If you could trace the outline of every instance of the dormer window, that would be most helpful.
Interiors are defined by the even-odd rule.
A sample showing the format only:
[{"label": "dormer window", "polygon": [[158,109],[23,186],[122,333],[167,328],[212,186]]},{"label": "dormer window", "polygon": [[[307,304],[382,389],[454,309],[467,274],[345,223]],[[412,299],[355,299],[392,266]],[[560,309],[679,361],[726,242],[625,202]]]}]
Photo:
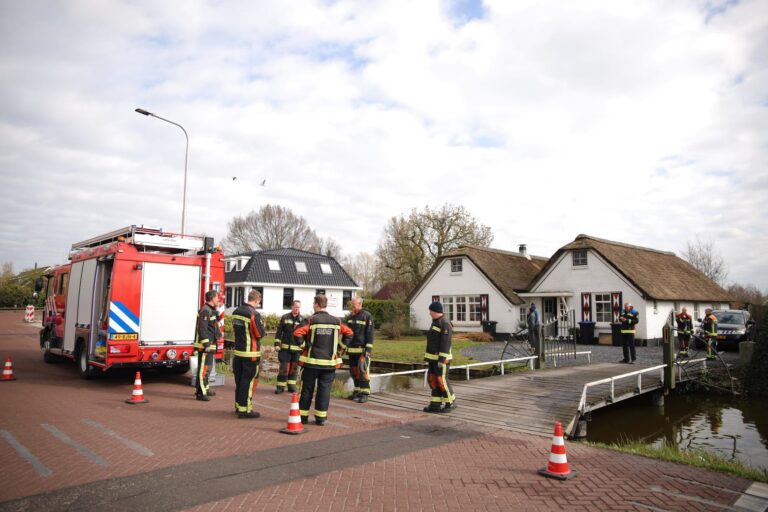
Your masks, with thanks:
[{"label": "dormer window", "polygon": [[303,261],[295,261],[295,265],[296,271],[302,273],[306,273],[307,271],[307,267],[305,262]]},{"label": "dormer window", "polygon": [[454,273],[461,273],[463,268],[463,264],[461,258],[450,259],[451,267],[451,272]]},{"label": "dormer window", "polygon": [[573,266],[586,266],[588,263],[588,250],[576,250],[578,251],[573,251],[572,256],[572,262]]},{"label": "dormer window", "polygon": [[278,260],[267,260],[269,269],[270,271],[279,272],[281,271],[280,264]]},{"label": "dormer window", "polygon": [[241,259],[240,258],[237,262],[237,271],[241,271],[244,267],[245,263],[245,260]]},{"label": "dormer window", "polygon": [[323,274],[330,274],[333,272],[329,263],[320,263],[321,270]]}]

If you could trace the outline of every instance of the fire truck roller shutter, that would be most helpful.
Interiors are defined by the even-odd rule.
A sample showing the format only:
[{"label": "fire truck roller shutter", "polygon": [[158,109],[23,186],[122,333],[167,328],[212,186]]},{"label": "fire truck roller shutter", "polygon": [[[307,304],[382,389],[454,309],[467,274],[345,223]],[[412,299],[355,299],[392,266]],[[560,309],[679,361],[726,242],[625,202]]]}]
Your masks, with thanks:
[{"label": "fire truck roller shutter", "polygon": [[192,344],[194,340],[197,314],[200,306],[201,267],[196,265],[186,265],[155,263],[145,263],[142,272],[142,288],[139,339],[146,344],[163,345],[169,341],[175,344]]},{"label": "fire truck roller shutter", "polygon": [[67,351],[74,351],[76,338],[76,326],[90,326],[92,316],[93,296],[94,283],[96,271],[96,259],[72,263],[67,299],[64,341],[63,349]]}]

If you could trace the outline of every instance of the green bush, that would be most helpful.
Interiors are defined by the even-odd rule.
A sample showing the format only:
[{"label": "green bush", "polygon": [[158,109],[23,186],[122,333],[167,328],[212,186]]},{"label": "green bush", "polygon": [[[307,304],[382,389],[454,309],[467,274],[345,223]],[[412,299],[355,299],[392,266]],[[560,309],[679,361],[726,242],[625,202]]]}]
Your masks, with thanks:
[{"label": "green bush", "polygon": [[745,371],[744,378],[744,386],[748,394],[755,395],[768,396],[768,353],[768,307],[753,307],[753,317],[756,323],[756,330],[754,352],[751,360]]},{"label": "green bush", "polygon": [[0,307],[17,307],[22,308],[29,305],[41,306],[44,299],[40,296],[33,298],[33,289],[14,283],[7,282],[0,285]]},{"label": "green bush", "polygon": [[364,307],[373,317],[375,326],[379,327],[397,320],[401,322],[404,320],[408,324],[410,313],[410,307],[408,303],[402,301],[392,300],[377,300],[371,299],[364,301]]},{"label": "green bush", "polygon": [[[276,331],[280,321],[280,315],[275,314],[262,315],[262,320],[267,331]],[[228,341],[234,341],[234,334],[232,328],[232,319],[230,315],[225,315],[224,322],[224,338]]]}]

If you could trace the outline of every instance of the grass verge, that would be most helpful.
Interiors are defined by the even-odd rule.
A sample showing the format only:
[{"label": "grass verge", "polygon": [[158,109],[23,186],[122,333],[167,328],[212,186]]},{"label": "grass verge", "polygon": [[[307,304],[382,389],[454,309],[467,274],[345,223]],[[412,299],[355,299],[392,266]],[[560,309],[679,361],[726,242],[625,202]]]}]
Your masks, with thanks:
[{"label": "grass verge", "polygon": [[666,444],[659,447],[648,445],[638,441],[623,441],[610,444],[591,442],[586,443],[592,446],[663,460],[675,462],[729,474],[752,480],[768,483],[768,470],[754,468],[744,463],[727,459],[715,454],[702,450],[687,449],[681,450],[675,445]]}]

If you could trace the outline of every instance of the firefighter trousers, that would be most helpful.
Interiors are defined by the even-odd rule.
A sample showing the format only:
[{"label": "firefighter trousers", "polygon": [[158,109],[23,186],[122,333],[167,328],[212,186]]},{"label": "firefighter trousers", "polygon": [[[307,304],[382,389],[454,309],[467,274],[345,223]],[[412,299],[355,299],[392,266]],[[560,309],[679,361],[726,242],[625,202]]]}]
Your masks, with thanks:
[{"label": "firefighter trousers", "polygon": [[369,377],[370,359],[370,355],[366,356],[365,353],[349,353],[349,366],[350,374],[354,382],[354,393],[361,394],[370,395],[370,381]]},{"label": "firefighter trousers", "polygon": [[622,346],[624,362],[632,362],[636,360],[636,356],[635,341],[634,342],[635,334],[633,333],[621,333]]},{"label": "firefighter trousers", "polygon": [[691,337],[690,333],[685,333],[679,332],[678,335],[680,350],[687,350],[688,348]]},{"label": "firefighter trousers", "polygon": [[302,367],[300,372],[302,385],[299,404],[300,414],[305,421],[308,417],[314,394],[315,410],[315,418],[321,420],[326,420],[330,399],[331,389],[335,374],[335,368],[325,369]]},{"label": "firefighter trousers", "polygon": [[207,396],[209,389],[209,379],[214,363],[214,352],[197,351],[197,361],[198,365],[196,383],[196,394],[199,396]]},{"label": "firefighter trousers", "polygon": [[235,383],[235,405],[237,413],[249,413],[253,411],[253,396],[257,388],[260,365],[260,358],[240,357],[234,355],[232,363]]},{"label": "firefighter trousers", "polygon": [[441,405],[452,406],[455,399],[455,396],[448,381],[449,363],[443,364],[441,368],[437,361],[430,360],[428,363],[427,379],[431,389],[431,398],[429,407],[436,410],[440,409]]},{"label": "firefighter trousers", "polygon": [[289,392],[295,392],[297,388],[298,364],[301,352],[297,351],[291,351],[287,349],[282,349],[278,352],[279,370],[277,379],[278,381],[276,387],[279,389],[287,388]]}]

